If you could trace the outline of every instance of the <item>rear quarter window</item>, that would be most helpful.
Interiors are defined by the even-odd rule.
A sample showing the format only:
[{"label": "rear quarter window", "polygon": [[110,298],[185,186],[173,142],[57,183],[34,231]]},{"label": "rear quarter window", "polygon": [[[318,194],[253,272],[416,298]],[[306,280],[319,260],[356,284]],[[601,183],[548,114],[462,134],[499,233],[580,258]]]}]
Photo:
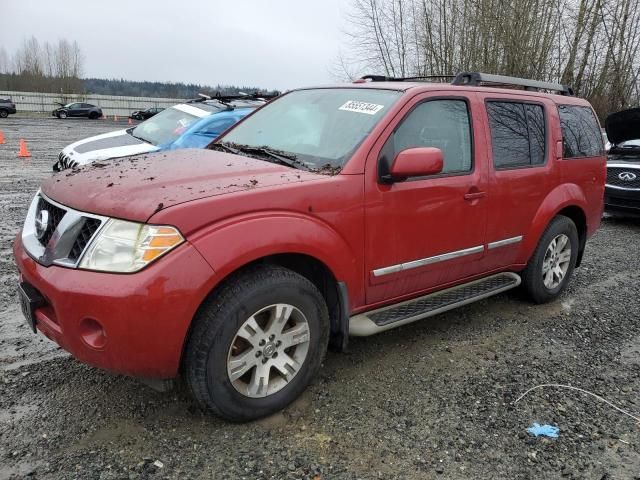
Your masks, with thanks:
[{"label": "rear quarter window", "polygon": [[544,110],[542,105],[509,101],[488,101],[487,106],[492,142],[493,162],[496,169],[507,169],[541,165],[545,163],[545,148],[546,130]]},{"label": "rear quarter window", "polygon": [[569,105],[558,105],[561,127],[563,138],[563,158],[583,158],[604,155],[604,148],[602,134],[597,121],[595,115],[590,107]]}]

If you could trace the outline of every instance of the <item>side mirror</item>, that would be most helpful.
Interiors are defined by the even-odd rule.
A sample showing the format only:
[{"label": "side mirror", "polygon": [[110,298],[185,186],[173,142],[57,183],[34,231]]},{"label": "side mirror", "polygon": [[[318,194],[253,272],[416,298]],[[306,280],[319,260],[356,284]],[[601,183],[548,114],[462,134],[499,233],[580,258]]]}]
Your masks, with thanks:
[{"label": "side mirror", "polygon": [[443,154],[440,149],[432,147],[418,147],[404,150],[398,153],[392,164],[389,172],[392,180],[397,181],[402,181],[408,178],[438,174],[442,172],[443,168]]}]

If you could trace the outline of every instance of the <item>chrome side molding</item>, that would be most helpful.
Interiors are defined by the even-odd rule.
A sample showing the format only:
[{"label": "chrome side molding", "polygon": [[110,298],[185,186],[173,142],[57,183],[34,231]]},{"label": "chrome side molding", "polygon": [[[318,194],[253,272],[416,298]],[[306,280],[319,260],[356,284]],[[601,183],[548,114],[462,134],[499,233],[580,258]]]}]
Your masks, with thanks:
[{"label": "chrome side molding", "polygon": [[484,248],[482,245],[434,256],[381,268],[377,269],[372,272],[375,277],[378,277],[423,266],[453,259],[465,256],[483,252]]},{"label": "chrome side molding", "polygon": [[513,237],[493,242],[492,242],[488,244],[488,248],[489,250],[497,248],[504,246],[513,244],[521,242],[523,238],[523,236],[515,236],[517,237]]},{"label": "chrome side molding", "polygon": [[[485,247],[481,245],[425,258],[402,263],[376,269],[372,271],[374,277],[379,277],[390,274],[408,270],[419,267],[437,263],[465,256],[483,252]],[[524,237],[522,235],[492,242],[486,245],[489,250],[521,242]]]}]

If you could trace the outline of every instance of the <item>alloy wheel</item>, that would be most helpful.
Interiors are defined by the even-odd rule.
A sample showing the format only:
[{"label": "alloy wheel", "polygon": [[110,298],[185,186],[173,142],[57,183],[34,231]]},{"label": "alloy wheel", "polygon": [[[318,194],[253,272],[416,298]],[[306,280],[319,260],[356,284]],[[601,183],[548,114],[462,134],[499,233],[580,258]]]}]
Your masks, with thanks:
[{"label": "alloy wheel", "polygon": [[551,241],[545,253],[542,269],[543,281],[546,288],[551,290],[556,288],[561,285],[566,275],[570,265],[571,257],[571,243],[567,235],[561,233]]},{"label": "alloy wheel", "polygon": [[259,398],[271,395],[281,390],[298,374],[306,359],[310,343],[310,331],[307,319],[299,309],[289,304],[275,304],[266,307],[251,315],[242,325],[232,341],[227,358],[227,371],[229,379],[238,392],[250,398]]}]

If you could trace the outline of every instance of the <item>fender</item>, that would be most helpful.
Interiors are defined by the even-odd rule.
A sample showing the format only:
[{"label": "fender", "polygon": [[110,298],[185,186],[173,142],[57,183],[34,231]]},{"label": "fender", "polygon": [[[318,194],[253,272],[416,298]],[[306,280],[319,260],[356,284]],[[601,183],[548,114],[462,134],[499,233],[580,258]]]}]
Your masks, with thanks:
[{"label": "fender", "polygon": [[575,206],[580,208],[583,212],[587,211],[587,201],[582,190],[578,185],[571,183],[566,183],[558,186],[551,191],[545,198],[538,209],[534,217],[530,227],[524,238],[518,263],[527,263],[532,255],[541,237],[551,220],[562,210],[567,207]]},{"label": "fender", "polygon": [[[363,291],[362,281],[357,274],[363,270],[358,266],[359,260],[352,247],[339,233],[319,218],[295,212],[277,210],[236,216],[208,226],[192,235],[189,240],[206,260],[215,272],[215,285],[239,268],[261,258],[271,255],[289,253],[303,254],[313,257],[327,266],[337,281],[346,283],[350,294]],[[353,305],[355,299],[349,299],[349,304]]]}]

